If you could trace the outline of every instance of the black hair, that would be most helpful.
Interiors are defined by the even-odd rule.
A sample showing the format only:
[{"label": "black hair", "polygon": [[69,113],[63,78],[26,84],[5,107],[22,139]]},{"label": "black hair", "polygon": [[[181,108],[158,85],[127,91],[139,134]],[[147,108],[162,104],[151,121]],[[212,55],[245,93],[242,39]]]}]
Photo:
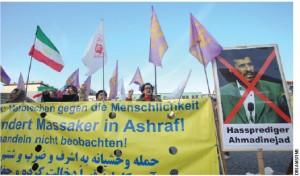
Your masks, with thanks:
[{"label": "black hair", "polygon": [[68,85],[66,89],[71,88],[72,88],[73,91],[77,94],[78,94],[78,89],[73,85]]},{"label": "black hair", "polygon": [[96,94],[96,100],[98,96],[100,93],[104,93],[107,97],[107,92],[104,90],[99,90]]},{"label": "black hair", "polygon": [[146,85],[150,85],[151,87],[152,93],[154,89],[154,86],[150,83],[146,83],[144,84],[143,84],[141,88],[141,90],[142,94],[144,90]]}]

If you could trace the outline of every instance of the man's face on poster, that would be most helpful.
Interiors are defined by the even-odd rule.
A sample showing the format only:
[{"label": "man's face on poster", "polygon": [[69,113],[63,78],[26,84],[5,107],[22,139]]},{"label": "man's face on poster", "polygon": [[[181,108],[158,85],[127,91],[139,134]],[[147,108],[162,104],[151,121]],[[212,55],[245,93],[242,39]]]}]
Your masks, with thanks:
[{"label": "man's face on poster", "polygon": [[254,71],[254,67],[253,65],[250,57],[243,57],[245,58],[235,59],[234,60],[234,66],[237,71],[249,82],[251,82],[254,78],[255,75]]}]

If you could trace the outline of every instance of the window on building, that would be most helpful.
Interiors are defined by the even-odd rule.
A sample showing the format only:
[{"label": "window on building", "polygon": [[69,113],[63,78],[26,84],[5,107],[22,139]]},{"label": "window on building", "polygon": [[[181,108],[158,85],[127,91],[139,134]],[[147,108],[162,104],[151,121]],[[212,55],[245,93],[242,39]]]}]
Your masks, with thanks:
[{"label": "window on building", "polygon": [[189,99],[189,97],[190,96],[186,95],[186,99]]},{"label": "window on building", "polygon": [[195,95],[196,100],[198,97],[198,95]]},{"label": "window on building", "polygon": [[185,99],[185,96],[182,96],[182,99]]},{"label": "window on building", "polygon": [[194,97],[196,96],[192,95],[192,99],[196,98]]}]

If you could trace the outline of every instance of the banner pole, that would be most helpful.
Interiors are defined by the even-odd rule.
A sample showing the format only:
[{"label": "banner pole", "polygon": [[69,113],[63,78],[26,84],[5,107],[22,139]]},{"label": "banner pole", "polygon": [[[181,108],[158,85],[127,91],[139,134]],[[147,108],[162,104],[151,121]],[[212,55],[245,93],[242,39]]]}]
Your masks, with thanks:
[{"label": "banner pole", "polygon": [[263,158],[262,149],[260,149],[256,152],[257,154],[258,163],[259,167],[259,171],[261,175],[265,175],[264,167],[264,163]]},{"label": "banner pole", "polygon": [[223,151],[220,148],[220,137],[219,130],[218,125],[219,127],[218,112],[216,108],[215,109],[213,102],[212,97],[210,97],[213,108],[214,124],[216,136],[217,148],[219,155],[218,154],[219,158],[219,159],[221,162],[221,166],[223,174],[223,175],[227,175],[227,168],[225,160]]}]

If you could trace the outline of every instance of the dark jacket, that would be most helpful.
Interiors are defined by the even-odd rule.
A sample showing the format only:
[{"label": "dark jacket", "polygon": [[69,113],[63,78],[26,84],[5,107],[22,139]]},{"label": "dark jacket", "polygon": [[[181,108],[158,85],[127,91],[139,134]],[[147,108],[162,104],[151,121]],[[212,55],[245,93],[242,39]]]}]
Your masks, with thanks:
[{"label": "dark jacket", "polygon": [[63,95],[62,98],[51,98],[49,92],[48,94],[44,94],[43,93],[42,98],[44,102],[70,102],[79,101],[79,96],[76,94],[67,95]]}]

